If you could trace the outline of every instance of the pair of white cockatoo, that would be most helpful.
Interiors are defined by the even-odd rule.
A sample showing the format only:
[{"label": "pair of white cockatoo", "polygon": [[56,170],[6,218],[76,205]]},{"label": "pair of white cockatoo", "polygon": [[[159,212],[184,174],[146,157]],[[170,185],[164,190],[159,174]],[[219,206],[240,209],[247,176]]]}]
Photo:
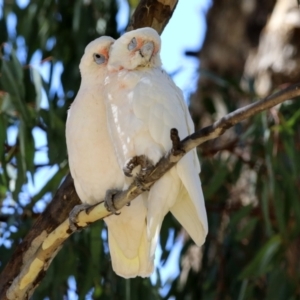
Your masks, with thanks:
[{"label": "pair of white cockatoo", "polygon": [[[182,138],[194,133],[194,125],[181,91],[161,68],[160,50],[161,41],[157,32],[150,28],[143,28],[126,33],[117,40],[103,36],[91,42],[86,48],[80,63],[82,81],[79,91],[68,113],[66,128],[66,136],[70,169],[78,195],[83,203],[92,205],[104,199],[108,189],[126,189],[133,179],[128,176],[128,161],[134,157],[145,155],[154,166],[164,154],[173,147],[170,138],[170,128],[176,128]],[[208,228],[203,195],[199,177],[200,167],[195,148],[188,153],[149,190],[139,196],[128,205],[122,208],[119,215],[114,214],[104,219],[107,225],[109,245],[113,269],[119,275],[126,278],[141,276],[150,276],[154,268],[154,256],[159,237],[160,229],[165,215],[170,211],[186,230],[199,247],[204,243]]]}]

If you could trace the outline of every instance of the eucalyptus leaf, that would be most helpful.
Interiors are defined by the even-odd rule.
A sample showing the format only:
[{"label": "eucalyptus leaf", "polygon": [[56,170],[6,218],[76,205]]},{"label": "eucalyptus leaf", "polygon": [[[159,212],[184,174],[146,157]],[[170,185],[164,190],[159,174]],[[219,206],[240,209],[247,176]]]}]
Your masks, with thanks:
[{"label": "eucalyptus leaf", "polygon": [[274,235],[258,252],[251,262],[244,268],[239,277],[241,279],[250,278],[254,278],[262,275],[265,274],[270,271],[274,268],[273,258],[278,252],[279,251],[282,244],[282,240],[280,236],[278,235]]}]

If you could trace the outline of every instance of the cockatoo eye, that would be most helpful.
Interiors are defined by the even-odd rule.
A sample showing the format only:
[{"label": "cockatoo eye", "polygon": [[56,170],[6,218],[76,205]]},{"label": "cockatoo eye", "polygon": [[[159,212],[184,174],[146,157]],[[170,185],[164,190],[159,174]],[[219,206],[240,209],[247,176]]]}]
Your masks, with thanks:
[{"label": "cockatoo eye", "polygon": [[106,59],[104,55],[96,53],[94,53],[93,56],[93,58],[96,63],[97,64],[99,65],[104,63]]},{"label": "cockatoo eye", "polygon": [[137,47],[137,43],[136,38],[133,38],[128,45],[128,50],[131,51]]}]

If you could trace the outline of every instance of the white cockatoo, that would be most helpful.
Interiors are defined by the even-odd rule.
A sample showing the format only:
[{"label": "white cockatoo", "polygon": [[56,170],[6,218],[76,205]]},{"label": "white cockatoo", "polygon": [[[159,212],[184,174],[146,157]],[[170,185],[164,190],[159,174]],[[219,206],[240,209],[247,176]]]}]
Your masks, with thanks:
[{"label": "white cockatoo", "polygon": [[[66,126],[66,137],[69,160],[70,171],[74,181],[76,191],[83,204],[93,205],[104,199],[108,189],[122,189],[127,179],[119,166],[107,128],[107,121],[103,90],[104,81],[110,48],[114,41],[112,38],[103,36],[91,42],[86,48],[80,63],[80,68],[82,80],[79,91],[69,110]],[[143,199],[146,195],[141,195],[129,206],[122,207],[120,215],[112,215],[104,219],[108,228],[108,237],[113,269],[117,274],[126,278],[140,276],[146,277],[153,272],[153,257],[149,258],[149,245],[146,228],[146,208]]]},{"label": "white cockatoo", "polygon": [[[105,81],[104,92],[107,109],[108,125],[120,167],[130,171],[129,161],[134,157],[145,156],[154,164],[168,151],[173,147],[170,138],[170,130],[175,127],[179,133],[179,137],[183,138],[194,132],[194,125],[181,91],[161,68],[160,51],[161,42],[158,33],[150,28],[142,28],[123,34],[112,46],[110,50],[110,58],[107,67],[108,71]],[[185,155],[176,165],[154,184],[150,191],[145,193],[147,197],[147,236],[151,246],[151,254],[155,250],[162,222],[166,214],[169,210],[186,230],[198,246],[204,243],[208,229],[206,212],[199,174],[200,167],[196,151],[195,149]]]}]

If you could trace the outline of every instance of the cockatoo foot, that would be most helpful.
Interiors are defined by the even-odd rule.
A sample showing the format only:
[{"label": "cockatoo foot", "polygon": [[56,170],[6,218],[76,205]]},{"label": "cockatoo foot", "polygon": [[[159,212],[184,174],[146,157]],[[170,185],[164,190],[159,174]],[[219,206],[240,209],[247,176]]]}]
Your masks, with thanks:
[{"label": "cockatoo foot", "polygon": [[135,177],[135,182],[138,188],[142,190],[143,191],[148,191],[151,189],[145,184],[144,179],[144,177],[139,174]]},{"label": "cockatoo foot", "polygon": [[140,158],[140,163],[141,169],[139,173],[138,172],[137,177],[141,179],[142,180],[151,173],[154,168],[154,166],[152,162],[149,158],[144,155],[141,155]]},{"label": "cockatoo foot", "polygon": [[176,128],[172,128],[170,131],[170,138],[172,142],[172,147],[171,151],[174,156],[177,156],[181,154],[183,154],[186,152],[181,148],[180,139],[178,134],[178,130]]},{"label": "cockatoo foot", "polygon": [[139,156],[135,156],[133,157],[126,162],[124,168],[123,167],[123,171],[125,175],[125,176],[130,177],[132,177],[132,172],[135,167],[139,165]]},{"label": "cockatoo foot", "polygon": [[132,177],[132,172],[135,167],[140,166],[141,166],[141,170],[139,173],[139,175],[144,176],[148,174],[154,167],[152,163],[149,158],[148,159],[145,155],[141,155],[139,156],[135,156],[130,159],[126,162],[125,166],[123,169],[124,174],[129,177]]},{"label": "cockatoo foot", "polygon": [[104,203],[106,210],[116,215],[120,215],[121,214],[117,212],[117,210],[114,205],[113,200],[114,195],[119,191],[115,189],[109,189],[111,190],[107,190],[106,193]]},{"label": "cockatoo foot", "polygon": [[141,160],[140,162],[141,168],[140,172],[136,175],[135,181],[138,187],[144,191],[149,191],[150,189],[150,187],[145,184],[145,178],[153,171],[154,167],[150,159],[148,159],[145,155],[141,155],[143,156],[140,156]]},{"label": "cockatoo foot", "polygon": [[81,205],[76,205],[71,211],[69,214],[69,216],[70,230],[73,232],[82,230],[81,229],[81,227],[77,225],[78,220],[78,216],[80,212],[85,210],[88,215],[90,209],[96,205],[83,204],[79,204]]}]

